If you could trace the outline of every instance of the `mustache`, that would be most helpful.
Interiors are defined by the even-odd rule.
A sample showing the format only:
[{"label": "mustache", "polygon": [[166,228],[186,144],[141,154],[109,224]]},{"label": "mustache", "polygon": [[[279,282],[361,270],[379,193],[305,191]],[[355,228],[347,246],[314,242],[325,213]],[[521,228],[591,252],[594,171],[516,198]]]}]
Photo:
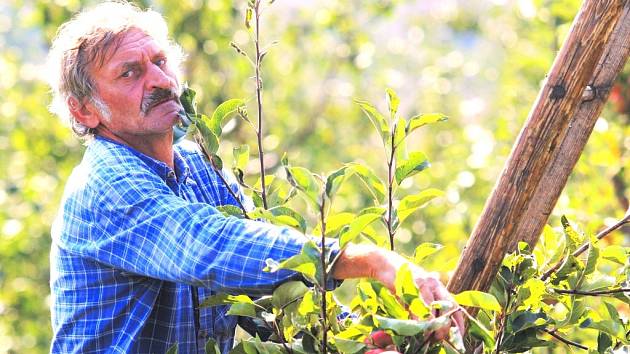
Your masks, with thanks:
[{"label": "mustache", "polygon": [[174,100],[179,103],[179,99],[178,94],[176,90],[172,88],[156,88],[148,95],[144,97],[141,103],[141,112],[146,115],[148,112],[156,106],[162,103],[170,100]]}]

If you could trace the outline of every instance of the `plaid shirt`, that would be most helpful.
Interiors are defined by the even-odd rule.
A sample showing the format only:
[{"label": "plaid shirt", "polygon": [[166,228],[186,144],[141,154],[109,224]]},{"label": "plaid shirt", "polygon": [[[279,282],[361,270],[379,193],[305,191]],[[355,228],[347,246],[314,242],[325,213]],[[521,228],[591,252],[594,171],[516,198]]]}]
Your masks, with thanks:
[{"label": "plaid shirt", "polygon": [[[236,203],[216,174],[205,162],[192,143],[176,144],[174,148],[175,172],[165,164],[118,143],[97,137],[88,147],[80,165],[75,168],[67,184],[59,213],[52,227],[51,269],[52,315],[53,335],[51,353],[163,353],[176,342],[180,353],[202,352],[206,338],[214,337],[225,354],[231,348],[237,318],[226,315],[227,307],[202,308],[196,315],[195,299],[200,301],[216,292],[245,293],[252,296],[267,294],[280,283],[296,276],[294,272],[284,271],[269,273],[262,271],[266,258],[285,259],[300,252],[305,236],[288,229],[256,221],[223,216],[214,206]],[[234,180],[230,179],[232,190],[239,190]]]}]

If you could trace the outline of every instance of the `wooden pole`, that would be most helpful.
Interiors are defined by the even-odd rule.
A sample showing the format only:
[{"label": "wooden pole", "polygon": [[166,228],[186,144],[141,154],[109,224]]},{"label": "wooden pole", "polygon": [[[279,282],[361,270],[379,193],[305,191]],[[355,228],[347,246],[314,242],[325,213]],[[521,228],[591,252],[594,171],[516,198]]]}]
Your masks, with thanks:
[{"label": "wooden pole", "polygon": [[487,290],[495,276],[504,255],[519,237],[516,232],[528,209],[548,167],[557,158],[559,147],[568,131],[573,118],[580,105],[584,89],[587,85],[621,15],[624,7],[630,0],[585,0],[572,25],[571,30],[554,63],[544,86],[541,90],[494,189],[470,237],[448,286],[451,292],[458,293],[464,290]]},{"label": "wooden pole", "polygon": [[583,94],[583,100],[568,126],[568,130],[555,155],[554,161],[547,168],[527,210],[515,232],[516,236],[509,248],[515,250],[517,242],[522,241],[526,242],[533,248],[537,242],[540,234],[585,146],[608,97],[614,81],[623,68],[630,54],[630,2],[626,2],[623,12],[598,64],[594,74]]}]

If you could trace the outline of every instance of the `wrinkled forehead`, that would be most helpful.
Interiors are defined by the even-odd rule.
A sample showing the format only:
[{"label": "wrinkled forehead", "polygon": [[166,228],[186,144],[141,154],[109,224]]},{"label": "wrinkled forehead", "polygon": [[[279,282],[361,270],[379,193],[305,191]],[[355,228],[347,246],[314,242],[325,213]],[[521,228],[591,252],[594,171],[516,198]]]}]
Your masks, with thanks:
[{"label": "wrinkled forehead", "polygon": [[151,36],[151,35],[140,29],[135,27],[131,27],[116,31],[107,31],[103,36],[99,45],[100,49],[93,52],[91,56],[88,60],[92,69],[98,70],[109,64],[113,60],[127,52],[131,52],[135,49],[145,46],[149,43],[157,50],[161,50],[160,46]]}]

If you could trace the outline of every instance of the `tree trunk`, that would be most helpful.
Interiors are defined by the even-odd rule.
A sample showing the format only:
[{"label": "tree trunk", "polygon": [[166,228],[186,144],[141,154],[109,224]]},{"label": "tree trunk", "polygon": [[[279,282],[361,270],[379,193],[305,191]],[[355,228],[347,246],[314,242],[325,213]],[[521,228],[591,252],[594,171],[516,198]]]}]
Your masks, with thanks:
[{"label": "tree trunk", "polygon": [[[552,67],[545,84],[541,90],[506,164],[461,256],[456,270],[449,283],[449,290],[455,294],[465,290],[487,290],[495,276],[503,257],[518,240],[526,240],[535,245],[540,232],[540,227],[528,229],[531,235],[519,234],[530,220],[524,218],[538,218],[536,225],[544,225],[549,215],[548,211],[541,211],[536,197],[547,192],[543,184],[558,184],[560,191],[566,182],[567,176],[560,180],[544,177],[556,169],[551,164],[564,158],[559,155],[575,148],[564,147],[565,136],[575,134],[575,123],[573,118],[581,105],[584,88],[590,83],[600,58],[624,9],[630,0],[586,0],[575,19],[570,32]],[[591,121],[595,121],[604,102],[602,98],[590,100],[596,108],[583,113]],[[543,205],[555,204],[557,195]],[[583,143],[575,153],[579,156],[583,148]],[[574,163],[563,173],[568,176]],[[606,97],[608,92],[603,88],[600,94]],[[595,82],[595,97],[599,94]],[[615,53],[622,48],[611,48]],[[566,143],[573,146],[577,143]]]}]

